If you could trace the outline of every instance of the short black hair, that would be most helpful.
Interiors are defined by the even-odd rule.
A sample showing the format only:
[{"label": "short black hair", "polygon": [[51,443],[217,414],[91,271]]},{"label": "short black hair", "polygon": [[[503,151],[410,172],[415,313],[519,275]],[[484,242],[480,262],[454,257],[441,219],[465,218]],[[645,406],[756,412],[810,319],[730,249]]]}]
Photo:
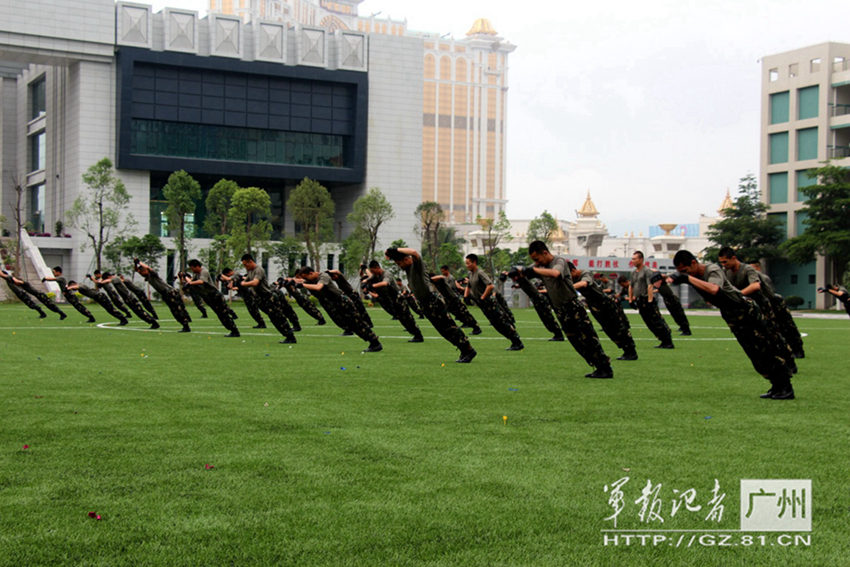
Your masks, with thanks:
[{"label": "short black hair", "polygon": [[227,275],[231,273],[233,273],[233,271],[231,268],[227,267],[226,267],[222,269],[222,273],[223,275]]},{"label": "short black hair", "polygon": [[311,266],[304,266],[300,268],[300,270],[296,273],[304,274],[311,273],[315,272]]},{"label": "short black hair", "polygon": [[677,268],[681,266],[689,266],[696,258],[690,251],[686,250],[679,250],[675,255],[673,259],[674,264]]},{"label": "short black hair", "polygon": [[730,258],[737,257],[734,249],[729,246],[721,247],[718,253],[718,257]]},{"label": "short black hair", "polygon": [[94,270],[93,274],[101,274],[101,270],[97,269],[95,270]]},{"label": "short black hair", "polygon": [[477,255],[478,254],[471,253],[466,256],[466,260],[467,259],[477,264],[479,263],[479,259]]},{"label": "short black hair", "polygon": [[621,286],[625,283],[630,283],[630,282],[629,278],[623,275],[622,275],[618,277],[617,281]]},{"label": "short black hair", "polygon": [[440,270],[445,270],[449,271],[450,269],[448,265],[442,265],[441,267],[440,265]]},{"label": "short black hair", "polygon": [[535,240],[529,244],[528,251],[530,253],[536,253],[547,252],[549,251],[548,247],[544,241],[540,240]]},{"label": "short black hair", "polygon": [[188,266],[193,267],[201,267],[202,263],[198,260],[196,259],[192,259],[187,262]]},{"label": "short black hair", "polygon": [[241,261],[255,261],[254,257],[250,254],[246,253],[241,257]]},{"label": "short black hair", "polygon": [[53,270],[58,272],[61,273],[63,272],[63,270],[61,266],[57,266],[53,267]]},{"label": "short black hair", "polygon": [[381,267],[379,262],[376,260],[371,260],[368,265],[369,268],[371,269],[376,268],[380,268]]},{"label": "short black hair", "polygon": [[633,252],[633,255],[637,255],[642,259],[644,259],[644,254],[642,251],[638,250],[637,250]]}]

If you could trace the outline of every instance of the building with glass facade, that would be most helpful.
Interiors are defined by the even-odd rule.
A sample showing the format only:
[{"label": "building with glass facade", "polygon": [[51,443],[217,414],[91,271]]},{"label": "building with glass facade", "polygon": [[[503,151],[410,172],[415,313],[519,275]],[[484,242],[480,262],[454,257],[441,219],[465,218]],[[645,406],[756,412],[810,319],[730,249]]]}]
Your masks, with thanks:
[{"label": "building with glass facade", "polygon": [[[762,100],[760,184],[763,200],[770,205],[769,214],[781,220],[789,238],[803,232],[805,216],[801,210],[803,203],[799,188],[817,183],[808,173],[828,160],[839,165],[850,166],[850,44],[825,43],[762,58]],[[816,288],[832,281],[833,276],[827,263],[821,258],[814,262],[802,265],[779,261],[772,262],[769,271],[780,293],[803,297],[805,307],[829,307],[831,296],[816,293]]]}]

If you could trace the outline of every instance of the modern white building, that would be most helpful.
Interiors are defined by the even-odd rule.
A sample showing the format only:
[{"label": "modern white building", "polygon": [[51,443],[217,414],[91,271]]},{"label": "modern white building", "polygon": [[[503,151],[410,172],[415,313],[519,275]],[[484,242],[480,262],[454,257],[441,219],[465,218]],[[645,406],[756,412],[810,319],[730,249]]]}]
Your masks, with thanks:
[{"label": "modern white building", "polygon": [[[397,213],[380,235],[385,243],[400,238],[413,242],[413,213],[422,196],[424,43],[423,38],[296,25],[220,15],[199,18],[195,11],[167,8],[155,13],[148,4],[107,0],[1,0],[0,5],[0,171],[0,200],[3,214],[11,220],[15,182],[24,187],[26,220],[48,265],[63,264],[69,277],[79,279],[92,265],[92,254],[79,252],[85,235],[67,225],[66,213],[84,188],[80,175],[104,156],[113,161],[132,198],[125,211],[137,220],[137,234],[163,234],[161,191],[170,173],[182,168],[194,176],[205,191],[223,177],[245,186],[260,186],[272,196],[274,233],[294,234],[295,225],[284,207],[290,192],[303,177],[315,178],[329,189],[336,204],[336,234],[341,240],[349,230],[345,220],[355,200],[373,186],[381,187]],[[65,223],[70,239],[54,235],[57,220]],[[201,202],[192,222],[201,227],[205,211]],[[195,251],[209,243],[201,234],[192,244]],[[329,257],[327,265],[336,266],[337,258]]]},{"label": "modern white building", "polygon": [[[760,186],[763,200],[770,205],[770,214],[783,221],[788,237],[796,236],[804,230],[800,188],[817,182],[809,176],[809,170],[818,167],[828,160],[837,165],[850,166],[850,44],[830,42],[762,57]],[[825,308],[833,303],[831,295],[816,293],[816,287],[832,281],[833,275],[823,257],[809,264],[801,265],[778,261],[772,262],[768,269],[779,291],[785,295],[796,295],[803,298],[806,306]]]}]

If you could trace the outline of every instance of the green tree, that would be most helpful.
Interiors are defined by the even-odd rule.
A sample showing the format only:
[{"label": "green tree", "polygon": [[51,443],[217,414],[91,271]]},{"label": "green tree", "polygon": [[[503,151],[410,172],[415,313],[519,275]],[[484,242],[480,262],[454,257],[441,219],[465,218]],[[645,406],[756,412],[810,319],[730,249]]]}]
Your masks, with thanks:
[{"label": "green tree", "polygon": [[367,194],[357,199],[353,206],[353,211],[347,215],[347,219],[355,228],[352,234],[365,241],[364,251],[359,261],[364,262],[373,258],[377,246],[379,229],[382,225],[394,217],[393,207],[378,187],[372,187]]},{"label": "green tree", "polygon": [[101,269],[103,249],[113,238],[126,234],[136,225],[132,215],[123,213],[131,198],[123,183],[116,175],[111,160],[105,157],[91,167],[82,175],[82,179],[88,190],[77,198],[67,214],[70,225],[83,231],[87,237],[80,250],[86,250],[90,246],[94,251],[96,268]]},{"label": "green tree", "polygon": [[151,234],[146,234],[140,238],[136,236],[132,236],[124,240],[122,247],[122,255],[127,258],[137,258],[154,269],[158,269],[159,262],[161,258],[166,252],[166,247],[158,236]]},{"label": "green tree", "polygon": [[819,183],[798,189],[806,198],[804,205],[797,214],[805,214],[803,223],[805,227],[803,233],[784,242],[781,247],[792,261],[803,263],[813,261],[818,254],[825,257],[832,267],[833,281],[842,282],[850,260],[850,169],[826,163],[825,165],[810,172],[811,177],[818,177]]},{"label": "green tree", "polygon": [[487,259],[489,270],[491,275],[496,273],[496,268],[494,260],[494,254],[500,243],[512,240],[510,233],[511,225],[504,211],[500,211],[497,218],[493,219],[489,218],[484,218],[479,215],[476,219],[476,223],[480,225],[483,233],[482,243]]},{"label": "green tree", "polygon": [[271,236],[272,228],[269,219],[271,212],[271,200],[269,194],[257,186],[237,189],[233,194],[228,215],[231,228],[228,244],[238,257],[247,252],[253,255]]},{"label": "green tree", "polygon": [[294,237],[284,235],[281,240],[271,245],[270,251],[277,262],[285,271],[286,274],[290,276],[294,274],[295,269],[300,266],[299,260],[304,252],[304,248],[300,240]]},{"label": "green tree", "polygon": [[207,214],[204,223],[204,229],[208,235],[227,235],[230,228],[229,223],[229,216],[233,195],[239,188],[238,184],[233,181],[225,179],[221,179],[211,188],[206,197],[205,204]]},{"label": "green tree", "polygon": [[178,251],[179,270],[184,271],[186,268],[188,243],[194,235],[194,228],[187,232],[186,221],[186,215],[193,214],[196,208],[196,203],[201,197],[201,190],[200,185],[193,177],[183,170],[178,170],[170,175],[167,183],[163,188],[163,194],[168,203],[166,210],[169,231],[175,235],[175,241]]},{"label": "green tree", "polygon": [[431,201],[419,203],[414,213],[418,221],[418,223],[415,229],[422,239],[422,258],[425,263],[431,265],[433,271],[437,272],[437,260],[440,249],[440,230],[445,217],[444,211],[438,203]]},{"label": "green tree", "polygon": [[349,273],[356,273],[360,264],[366,263],[370,256],[368,252],[368,235],[361,228],[356,228],[341,242],[341,249],[340,262],[344,267],[345,271]]},{"label": "green tree", "polygon": [[304,178],[292,192],[287,202],[287,207],[291,211],[293,219],[300,225],[300,234],[314,269],[321,270],[321,243],[333,239],[333,221],[335,209],[335,205],[327,189],[319,183],[308,178]]},{"label": "green tree", "polygon": [[558,232],[558,224],[555,218],[548,211],[544,210],[539,217],[535,217],[529,224],[527,235],[527,242],[530,243],[536,240],[542,240],[547,246],[551,246],[553,236]]},{"label": "green tree", "polygon": [[716,245],[706,249],[704,253],[705,260],[716,261],[720,247],[729,246],[736,250],[736,255],[744,261],[776,258],[781,256],[779,245],[785,236],[781,221],[766,214],[769,206],[761,201],[756,179],[751,173],[740,179],[737,196],[732,207],[722,210],[723,218],[711,226],[706,235]]}]

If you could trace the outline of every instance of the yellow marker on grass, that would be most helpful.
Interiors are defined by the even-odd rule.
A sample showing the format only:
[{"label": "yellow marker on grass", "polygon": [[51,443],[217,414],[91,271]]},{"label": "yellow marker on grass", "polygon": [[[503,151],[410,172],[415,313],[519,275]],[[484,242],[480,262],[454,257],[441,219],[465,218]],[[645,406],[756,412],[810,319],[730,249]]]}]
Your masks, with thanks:
[{"label": "yellow marker on grass", "polygon": [[503,423],[506,425],[508,417],[505,415],[503,415]]}]

